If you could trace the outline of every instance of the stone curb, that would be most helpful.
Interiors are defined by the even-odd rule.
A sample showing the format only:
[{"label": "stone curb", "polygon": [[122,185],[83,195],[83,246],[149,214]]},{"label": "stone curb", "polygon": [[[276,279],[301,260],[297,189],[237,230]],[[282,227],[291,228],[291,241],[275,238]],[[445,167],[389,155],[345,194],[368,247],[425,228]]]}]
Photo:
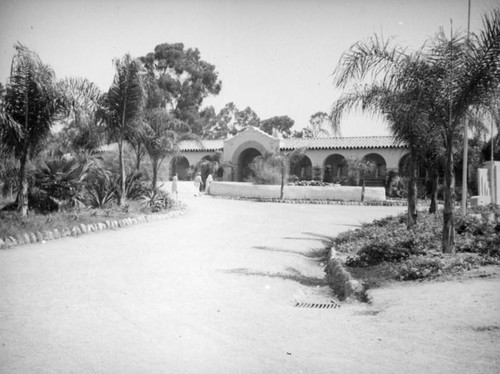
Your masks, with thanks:
[{"label": "stone curb", "polygon": [[[362,201],[336,200],[319,200],[297,199],[286,199],[286,198],[282,200],[278,198],[255,198],[245,197],[223,196],[211,196],[211,197],[220,199],[235,200],[249,201],[256,202],[268,202],[290,204],[302,204],[325,205],[345,205],[368,206],[407,206],[407,201],[392,200],[378,201],[373,200],[361,202]],[[417,207],[428,207],[429,203],[419,202]]]},{"label": "stone curb", "polygon": [[325,270],[328,284],[334,293],[341,301],[348,300],[356,300],[365,302],[368,301],[367,288],[362,282],[354,279],[351,275],[344,267],[342,262],[337,255],[336,250],[332,247],[330,250],[328,263]]},{"label": "stone curb", "polygon": [[5,249],[20,245],[27,244],[44,243],[47,241],[72,236],[78,236],[89,233],[101,231],[109,229],[126,228],[133,225],[152,222],[174,218],[184,215],[189,206],[183,204],[179,210],[173,211],[163,214],[154,214],[142,215],[132,218],[129,217],[118,220],[106,220],[102,222],[87,224],[78,224],[74,226],[66,227],[61,229],[45,230],[42,232],[37,231],[35,232],[18,234],[14,236],[0,237],[0,249]]}]

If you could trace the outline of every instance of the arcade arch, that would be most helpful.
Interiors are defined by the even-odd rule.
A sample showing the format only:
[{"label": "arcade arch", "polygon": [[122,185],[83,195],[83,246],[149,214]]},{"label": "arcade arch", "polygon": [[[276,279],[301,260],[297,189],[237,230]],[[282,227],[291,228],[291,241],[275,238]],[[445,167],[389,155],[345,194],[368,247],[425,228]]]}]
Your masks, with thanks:
[{"label": "arcade arch", "polygon": [[238,172],[237,177],[237,181],[246,181],[249,176],[251,176],[252,172],[250,168],[250,165],[255,158],[262,155],[260,151],[254,148],[248,148],[241,152],[238,158],[237,169]]},{"label": "arcade arch", "polygon": [[304,155],[302,155],[292,162],[290,166],[290,175],[293,175],[299,178],[299,180],[312,180],[312,163],[310,158]]},{"label": "arcade arch", "polygon": [[339,154],[331,154],[325,159],[323,167],[324,169],[324,176],[323,181],[330,183],[337,179],[343,178],[347,177],[348,173],[348,166],[345,157]]},{"label": "arcade arch", "polygon": [[170,165],[170,177],[172,177],[176,172],[178,175],[178,179],[181,180],[189,180],[191,176],[191,172],[189,162],[186,157],[182,156],[177,156],[172,158]]},{"label": "arcade arch", "polygon": [[382,156],[377,153],[370,153],[363,157],[364,160],[373,162],[376,166],[371,172],[368,177],[370,178],[374,178],[378,179],[385,178],[386,174],[387,165],[385,160]]}]

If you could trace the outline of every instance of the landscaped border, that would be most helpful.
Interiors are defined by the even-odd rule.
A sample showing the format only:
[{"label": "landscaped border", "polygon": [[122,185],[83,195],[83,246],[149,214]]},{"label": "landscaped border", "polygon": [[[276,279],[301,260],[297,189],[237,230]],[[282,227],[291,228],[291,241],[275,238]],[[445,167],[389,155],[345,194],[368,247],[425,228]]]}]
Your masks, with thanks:
[{"label": "landscaped border", "polygon": [[38,231],[29,233],[24,233],[6,237],[0,239],[0,249],[7,249],[15,246],[28,244],[45,243],[48,241],[70,236],[74,237],[93,232],[103,231],[109,229],[125,228],[137,224],[152,222],[174,218],[183,215],[188,208],[187,204],[182,204],[179,210],[175,210],[163,214],[159,213],[155,214],[140,215],[136,217],[128,217],[116,220],[105,220],[101,222],[88,224],[80,224],[66,227],[60,230],[59,229],[45,230],[42,232]]},{"label": "landscaped border", "polygon": [[[389,200],[379,201],[371,200],[362,202],[357,200],[321,200],[299,199],[291,199],[267,198],[263,197],[259,198],[230,196],[216,196],[210,195],[212,198],[258,202],[287,203],[290,204],[302,204],[333,205],[347,205],[370,206],[407,206],[407,200]],[[424,201],[419,201],[417,205],[420,207],[428,207],[430,202]]]}]

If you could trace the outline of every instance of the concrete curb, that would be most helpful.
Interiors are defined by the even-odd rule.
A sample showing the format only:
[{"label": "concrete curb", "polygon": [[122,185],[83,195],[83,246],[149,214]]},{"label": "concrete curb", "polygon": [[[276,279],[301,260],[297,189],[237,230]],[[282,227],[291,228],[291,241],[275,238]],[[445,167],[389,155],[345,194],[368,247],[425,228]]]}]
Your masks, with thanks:
[{"label": "concrete curb", "polygon": [[349,272],[345,269],[341,260],[337,255],[336,250],[332,247],[330,250],[328,263],[325,270],[328,284],[334,293],[341,301],[348,300],[356,300],[364,302],[368,302],[367,288],[363,283],[353,278]]},{"label": "concrete curb", "polygon": [[162,214],[153,214],[141,215],[133,218],[129,217],[117,220],[106,220],[101,222],[88,224],[78,224],[58,229],[46,230],[42,232],[37,231],[35,232],[18,234],[14,236],[0,237],[0,249],[7,249],[15,246],[27,244],[45,243],[47,241],[72,236],[76,237],[81,235],[111,229],[126,228],[133,225],[152,222],[174,218],[184,215],[188,208],[187,204],[182,204],[180,210],[172,211]]},{"label": "concrete curb", "polygon": [[[237,200],[257,202],[266,202],[290,204],[304,204],[327,205],[344,205],[367,206],[407,206],[406,200],[389,200],[381,201],[371,200],[360,202],[362,201],[344,200],[320,200],[298,199],[288,199],[286,198],[282,200],[278,198],[253,198],[229,196],[210,196],[217,199]],[[424,202],[418,202],[418,208],[427,208],[430,203]]]}]

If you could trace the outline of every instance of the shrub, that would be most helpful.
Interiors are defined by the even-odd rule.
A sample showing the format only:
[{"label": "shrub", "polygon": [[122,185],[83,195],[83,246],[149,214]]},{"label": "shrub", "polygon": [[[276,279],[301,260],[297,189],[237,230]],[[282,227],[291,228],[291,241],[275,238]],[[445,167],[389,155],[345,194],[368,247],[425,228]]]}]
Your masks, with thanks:
[{"label": "shrub", "polygon": [[169,193],[161,190],[160,190],[155,193],[154,191],[148,191],[141,196],[139,200],[142,206],[146,209],[152,212],[159,212],[163,210],[167,210],[172,208],[175,202],[170,196]]},{"label": "shrub", "polygon": [[[442,225],[442,214],[430,214],[426,212],[419,212],[419,218],[416,226],[408,231],[406,227],[406,215],[402,214],[394,217],[388,217],[364,225],[359,229],[340,234],[332,241],[332,245],[340,252],[348,254],[346,265],[353,267],[369,267],[383,263],[394,264],[399,271],[398,276],[402,279],[415,279],[428,277],[436,274],[438,270],[450,272],[454,269],[466,269],[470,267],[467,262],[477,260],[448,261],[446,265],[442,265],[437,256],[441,255]],[[472,215],[464,217],[457,217],[456,222],[457,233],[455,243],[459,258],[463,258],[465,252],[477,254],[474,258],[480,258],[483,263],[487,259],[500,259],[500,225],[498,221],[500,209],[481,208],[475,211],[480,217]]]}]

